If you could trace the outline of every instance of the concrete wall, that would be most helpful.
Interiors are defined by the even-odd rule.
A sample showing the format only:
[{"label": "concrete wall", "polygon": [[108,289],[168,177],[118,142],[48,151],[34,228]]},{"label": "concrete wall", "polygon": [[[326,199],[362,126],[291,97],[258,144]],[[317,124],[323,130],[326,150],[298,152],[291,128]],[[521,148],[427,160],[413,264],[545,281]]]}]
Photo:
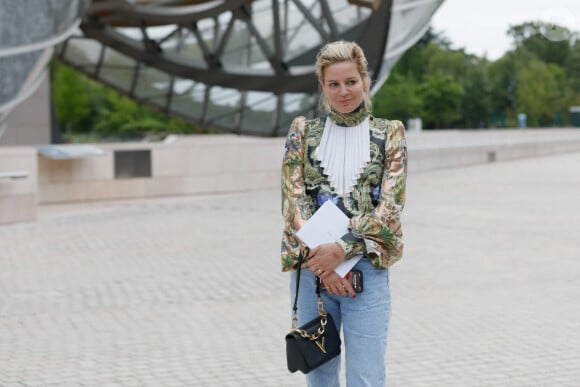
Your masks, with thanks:
[{"label": "concrete wall", "polygon": [[[39,179],[39,204],[81,201],[166,196],[261,190],[278,186],[280,178],[280,165],[283,149],[283,139],[273,139],[251,138],[224,135],[222,136],[209,136],[189,137],[171,144],[159,143],[106,144],[97,146],[105,151],[105,155],[66,160],[55,160],[40,156],[38,161]],[[114,152],[121,150],[151,150],[151,177],[115,178]]]},{"label": "concrete wall", "polygon": [[7,128],[5,132],[0,138],[0,145],[6,145],[10,146],[15,145],[48,144],[51,140],[50,105],[50,90],[48,78],[47,76],[33,95],[15,107],[8,115],[6,120]]},{"label": "concrete wall", "polygon": [[418,172],[486,163],[544,156],[554,154],[580,151],[580,129],[530,129],[526,130],[514,129],[504,129],[502,130],[477,130],[473,131],[463,130],[433,131],[407,134],[409,158],[409,172]]},{"label": "concrete wall", "polygon": [[37,155],[35,149],[28,147],[2,147],[0,150],[0,174],[4,174],[12,172],[26,172],[28,175],[22,178],[12,178],[8,177],[0,178],[0,224],[24,221],[30,221],[36,219],[37,209],[37,193],[38,189],[37,174]]},{"label": "concrete wall", "polygon": [[[36,204],[44,204],[119,199],[123,199],[235,192],[272,189],[278,189],[280,180],[280,164],[283,152],[284,138],[269,139],[220,135],[178,137],[174,143],[137,143],[97,144],[104,151],[104,155],[65,160],[55,160],[39,155],[33,147],[0,147],[0,171],[15,170],[26,170],[30,174],[25,180],[0,180],[0,223],[34,219],[36,215]],[[580,129],[548,129],[544,130],[450,131],[411,133],[407,135],[410,173],[523,158],[535,157],[568,152],[580,152]],[[115,177],[115,151],[149,150],[151,155],[151,177],[137,177],[129,178]]]},{"label": "concrete wall", "polygon": [[[105,150],[105,155],[71,160],[52,160],[41,156],[38,163],[39,177],[39,204],[81,201],[234,192],[279,188],[280,178],[280,164],[283,152],[284,138],[267,139],[221,135],[180,137],[175,143],[143,143],[98,145]],[[568,152],[580,151],[580,130],[555,130],[527,131],[516,130],[492,131],[453,131],[433,133],[409,133],[407,137],[409,149],[409,169],[411,173],[444,168],[448,168]],[[114,178],[114,150],[147,149],[151,151],[151,177],[128,178]]]}]

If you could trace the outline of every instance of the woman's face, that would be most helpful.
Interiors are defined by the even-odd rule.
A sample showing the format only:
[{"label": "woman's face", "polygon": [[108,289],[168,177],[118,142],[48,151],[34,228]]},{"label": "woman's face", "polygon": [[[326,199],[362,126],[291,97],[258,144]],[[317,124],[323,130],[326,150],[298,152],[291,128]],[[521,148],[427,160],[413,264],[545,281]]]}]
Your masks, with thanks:
[{"label": "woman's face", "polygon": [[322,85],[322,91],[334,109],[342,113],[349,113],[356,109],[362,102],[367,80],[362,78],[355,63],[350,61],[331,64],[326,68]]}]

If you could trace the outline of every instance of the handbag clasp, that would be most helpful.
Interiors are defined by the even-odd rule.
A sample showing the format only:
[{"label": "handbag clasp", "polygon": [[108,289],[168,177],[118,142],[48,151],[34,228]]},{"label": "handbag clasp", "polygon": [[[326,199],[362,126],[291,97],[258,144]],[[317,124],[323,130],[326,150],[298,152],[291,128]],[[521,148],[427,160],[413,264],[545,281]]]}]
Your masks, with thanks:
[{"label": "handbag clasp", "polygon": [[325,316],[327,315],[327,312],[325,311],[323,302],[320,296],[319,295],[317,303],[319,315],[324,317]]}]

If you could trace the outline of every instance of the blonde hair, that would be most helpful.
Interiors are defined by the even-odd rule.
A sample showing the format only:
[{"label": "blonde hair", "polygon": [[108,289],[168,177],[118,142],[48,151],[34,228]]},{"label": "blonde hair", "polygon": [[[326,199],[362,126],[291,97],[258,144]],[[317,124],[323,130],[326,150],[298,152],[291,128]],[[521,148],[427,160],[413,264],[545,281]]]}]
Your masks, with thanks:
[{"label": "blonde hair", "polygon": [[[362,49],[357,43],[345,41],[336,41],[327,44],[321,49],[316,58],[316,74],[320,87],[324,83],[325,71],[330,65],[342,62],[353,62],[356,66],[359,73],[365,85],[363,100],[366,108],[369,112],[372,106],[370,94],[370,81],[368,73],[367,62],[366,58]],[[320,100],[320,104],[323,111],[327,112],[331,112],[331,106],[324,93],[321,93]]]}]

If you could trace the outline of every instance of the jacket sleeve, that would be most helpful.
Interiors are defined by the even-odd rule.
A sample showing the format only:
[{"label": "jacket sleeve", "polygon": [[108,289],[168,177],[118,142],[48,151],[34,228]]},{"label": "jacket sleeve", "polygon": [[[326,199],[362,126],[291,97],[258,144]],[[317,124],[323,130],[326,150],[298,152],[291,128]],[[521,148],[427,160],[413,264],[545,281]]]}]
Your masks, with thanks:
[{"label": "jacket sleeve", "polygon": [[[351,232],[345,235],[339,242],[347,254],[348,259],[358,251],[365,250],[366,255],[383,268],[390,266],[401,258],[403,253],[403,245],[401,223],[401,215],[405,202],[405,198],[407,171],[407,151],[404,125],[399,121],[390,121],[385,144],[385,155],[384,166],[379,203],[372,212],[358,215],[351,218],[349,227]],[[360,248],[361,242],[364,243],[364,249]]]},{"label": "jacket sleeve", "polygon": [[297,117],[292,123],[286,141],[284,154],[282,163],[281,184],[281,193],[282,215],[284,219],[284,230],[282,244],[282,265],[284,269],[288,270],[292,268],[299,255],[305,248],[295,234],[302,226],[311,215],[312,199],[305,193],[304,174],[304,161],[306,156],[305,131],[306,121],[304,117]]}]

